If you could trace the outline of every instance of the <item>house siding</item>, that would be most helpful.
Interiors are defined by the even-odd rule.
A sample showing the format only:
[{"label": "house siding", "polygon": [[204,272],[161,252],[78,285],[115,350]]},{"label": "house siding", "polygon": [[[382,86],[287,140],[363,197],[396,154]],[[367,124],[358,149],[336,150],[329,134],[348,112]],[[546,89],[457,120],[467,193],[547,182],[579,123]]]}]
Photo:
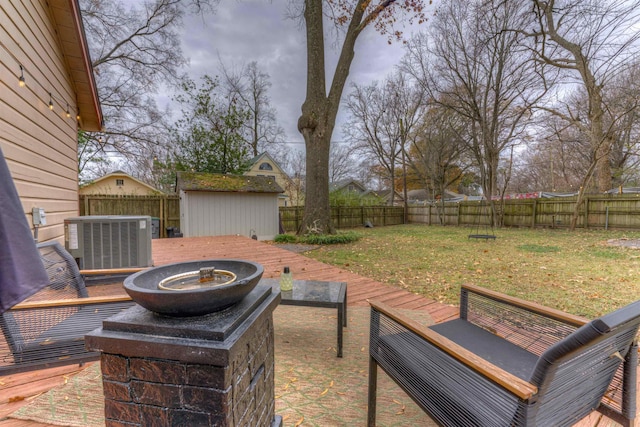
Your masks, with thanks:
[{"label": "house siding", "polygon": [[183,191],[181,195],[181,229],[185,237],[226,235],[238,235],[250,236],[253,229],[259,240],[272,240],[278,233],[278,206],[276,193],[245,193],[229,192]]},{"label": "house siding", "polygon": [[[160,193],[159,191],[144,185],[136,181],[125,175],[108,175],[110,176],[98,180],[80,189],[78,194],[85,195],[156,195]],[[123,185],[118,186],[116,182],[118,180],[123,180]]]},{"label": "house siding", "polygon": [[[290,178],[270,156],[265,153],[257,158],[249,170],[243,174],[247,176],[266,176],[274,177],[277,184],[286,191],[278,196],[278,205],[281,207],[291,206],[297,204],[297,200],[292,197],[291,190],[293,186]],[[268,163],[272,168],[272,170],[261,170],[259,166],[263,163]]]},{"label": "house siding", "polygon": [[[63,220],[78,215],[77,148],[76,93],[67,67],[48,4],[45,0],[33,1],[17,0],[12,2],[3,2],[0,11],[0,146],[6,159],[28,220],[31,225],[31,208],[36,207],[45,208],[47,225],[39,229],[39,241],[62,239],[64,233]],[[24,66],[26,87],[19,87],[20,65]],[[48,109],[49,93],[53,95],[54,111]],[[66,117],[67,103],[72,117]]]}]

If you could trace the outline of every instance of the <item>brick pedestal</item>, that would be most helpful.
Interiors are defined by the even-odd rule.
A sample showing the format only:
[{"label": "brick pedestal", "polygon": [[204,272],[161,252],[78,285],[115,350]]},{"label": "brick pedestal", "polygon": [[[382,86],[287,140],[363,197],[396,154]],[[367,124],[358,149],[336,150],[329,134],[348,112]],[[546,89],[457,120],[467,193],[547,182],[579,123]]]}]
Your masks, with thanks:
[{"label": "brick pedestal", "polygon": [[102,328],[86,336],[86,344],[89,349],[102,351],[101,362],[105,400],[106,426],[252,426],[273,426],[282,424],[280,417],[275,416],[273,323],[272,312],[279,303],[280,295],[271,293],[271,287],[258,285],[245,299],[231,308],[205,316],[186,318],[171,318],[157,315],[137,306],[105,321]]}]

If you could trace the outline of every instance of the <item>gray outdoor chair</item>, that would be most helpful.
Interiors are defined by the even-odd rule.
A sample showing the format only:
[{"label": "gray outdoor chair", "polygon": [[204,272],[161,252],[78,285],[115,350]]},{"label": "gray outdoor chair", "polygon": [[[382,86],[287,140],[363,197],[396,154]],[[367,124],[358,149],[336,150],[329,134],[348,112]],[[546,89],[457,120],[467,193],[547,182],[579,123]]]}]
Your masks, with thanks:
[{"label": "gray outdoor chair", "polygon": [[638,329],[640,322],[640,300],[592,321],[474,286],[468,285],[461,288],[460,318],[428,327],[417,323],[384,304],[371,301],[369,392],[368,426],[375,426],[377,366],[381,367],[426,413],[442,426],[571,426],[595,410],[626,426],[633,426],[636,415],[638,352]]},{"label": "gray outdoor chair", "polygon": [[[4,375],[31,370],[84,362],[99,359],[99,352],[89,352],[84,347],[84,335],[93,330],[102,326],[102,321],[134,304],[127,295],[119,296],[89,297],[85,283],[85,278],[81,274],[75,261],[67,251],[57,242],[38,244],[41,259],[49,277],[49,285],[22,302],[0,314],[0,328],[4,336],[4,341],[0,339],[0,375]],[[136,270],[104,270],[92,272],[109,281],[121,282],[127,275]]]}]

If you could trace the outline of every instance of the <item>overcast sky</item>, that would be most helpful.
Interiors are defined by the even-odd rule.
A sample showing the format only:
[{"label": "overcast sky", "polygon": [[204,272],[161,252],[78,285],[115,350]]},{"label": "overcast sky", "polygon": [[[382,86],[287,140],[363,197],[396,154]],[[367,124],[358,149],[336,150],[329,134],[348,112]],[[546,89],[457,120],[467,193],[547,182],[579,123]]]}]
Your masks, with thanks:
[{"label": "overcast sky", "polygon": [[[272,106],[276,108],[279,122],[286,132],[286,141],[302,143],[302,137],[297,130],[297,123],[305,95],[306,81],[306,53],[305,32],[295,21],[285,18],[286,0],[243,0],[220,2],[215,14],[204,16],[188,16],[185,20],[183,43],[184,54],[190,61],[190,76],[195,80],[204,74],[218,75],[219,56],[227,67],[239,67],[252,61],[256,61],[260,70],[269,74],[272,85],[269,93]],[[400,43],[388,44],[386,38],[375,32],[373,28],[368,28],[359,37],[348,83],[343,94],[343,101],[350,90],[349,83],[368,84],[375,80],[383,80],[400,60],[403,53]],[[328,48],[326,54],[327,70],[334,70],[338,50]],[[341,119],[346,115],[341,107],[333,137],[333,141],[342,141]],[[333,71],[326,77],[329,85]]]}]

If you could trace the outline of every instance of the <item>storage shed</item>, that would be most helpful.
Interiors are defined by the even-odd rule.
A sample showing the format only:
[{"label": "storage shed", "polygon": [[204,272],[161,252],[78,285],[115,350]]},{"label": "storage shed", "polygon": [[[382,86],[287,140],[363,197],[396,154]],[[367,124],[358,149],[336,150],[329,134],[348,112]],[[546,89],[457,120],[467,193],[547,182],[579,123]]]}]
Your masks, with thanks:
[{"label": "storage shed", "polygon": [[185,237],[225,235],[235,235],[256,236],[260,240],[271,240],[279,233],[278,195],[284,191],[271,177],[243,176],[204,173],[179,172],[177,176],[177,190],[180,196],[180,228]]}]

